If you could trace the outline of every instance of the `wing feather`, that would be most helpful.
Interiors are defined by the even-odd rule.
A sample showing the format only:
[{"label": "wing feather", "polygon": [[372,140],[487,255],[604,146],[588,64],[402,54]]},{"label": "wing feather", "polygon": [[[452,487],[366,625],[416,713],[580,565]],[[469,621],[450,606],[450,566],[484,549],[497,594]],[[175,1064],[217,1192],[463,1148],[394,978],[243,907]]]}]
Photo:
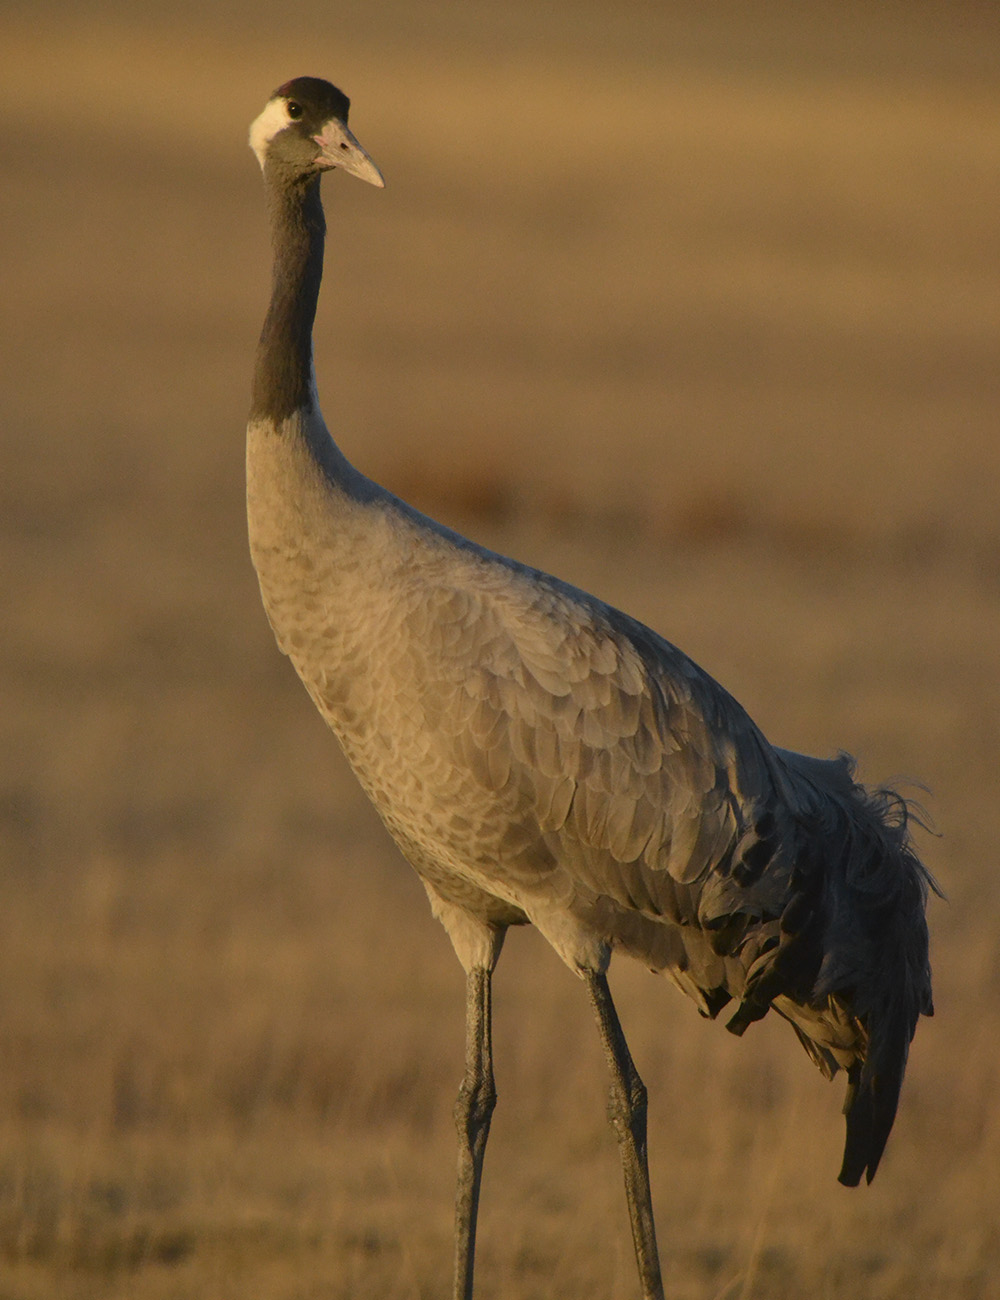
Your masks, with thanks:
[{"label": "wing feather", "polygon": [[[428,676],[422,690],[457,693],[440,726],[455,760],[481,793],[483,817],[505,832],[502,843],[476,849],[484,861],[492,851],[519,905],[529,910],[532,890],[555,890],[554,870],[572,906],[592,909],[602,896],[617,904],[606,916],[619,918],[630,908],[659,923],[700,925],[699,903],[706,900],[715,944],[724,944],[723,922],[745,892],[731,875],[731,862],[766,792],[765,742],[740,706],[678,650],[636,622],[550,579],[520,580],[506,570],[493,588],[481,579],[459,595],[442,594],[424,628],[432,648],[414,672]],[[658,965],[657,953],[679,951],[674,943],[652,938],[649,925],[636,929],[632,940],[654,945],[647,958]]]}]

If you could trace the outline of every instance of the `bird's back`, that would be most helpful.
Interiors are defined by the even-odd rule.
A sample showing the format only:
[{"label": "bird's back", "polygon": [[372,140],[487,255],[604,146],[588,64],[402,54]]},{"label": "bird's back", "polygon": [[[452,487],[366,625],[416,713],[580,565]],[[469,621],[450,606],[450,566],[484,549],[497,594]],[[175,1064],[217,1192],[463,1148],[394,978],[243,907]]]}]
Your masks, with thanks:
[{"label": "bird's back", "polygon": [[654,905],[682,918],[691,882],[734,841],[758,775],[750,769],[765,744],[740,707],[686,657],[643,627],[572,587],[466,542],[360,478],[351,492],[331,483],[302,446],[265,432],[250,437],[248,463],[251,546],[265,605],[277,639],[342,743],[363,784],[397,837],[458,876],[472,878],[529,912],[556,897],[563,908],[575,893],[600,886],[610,862],[643,864],[655,893],[680,888]]},{"label": "bird's back", "polygon": [[[264,434],[251,442],[250,532],[265,604],[277,635],[403,852],[440,897],[496,924],[532,920],[572,968],[593,969],[617,946],[672,979],[710,1016],[735,999],[730,1025],[738,1033],[773,1004],[792,1021],[820,1068],[849,1067],[865,1055],[865,1031],[851,1002],[878,971],[877,919],[888,898],[910,891],[905,915],[916,936],[912,964],[927,966],[921,870],[890,807],[855,784],[846,760],[821,761],[773,749],[733,698],[679,650],[636,621],[558,580],[489,552],[431,522],[366,480],[321,472],[302,438],[294,450]],[[929,985],[909,1005],[929,1004]]]}]

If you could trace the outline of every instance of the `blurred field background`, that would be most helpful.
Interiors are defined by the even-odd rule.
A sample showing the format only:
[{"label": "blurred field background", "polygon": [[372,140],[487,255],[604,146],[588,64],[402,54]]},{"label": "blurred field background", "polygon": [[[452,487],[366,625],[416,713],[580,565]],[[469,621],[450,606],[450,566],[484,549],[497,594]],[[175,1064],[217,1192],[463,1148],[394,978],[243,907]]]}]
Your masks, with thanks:
[{"label": "blurred field background", "polygon": [[[1000,33],[993,4],[604,4],[455,3],[121,4],[7,3],[0,14],[3,610],[0,632],[0,1299],[421,1300],[450,1293],[454,1101],[461,1070],[463,981],[450,947],[269,634],[246,551],[241,457],[250,363],[267,296],[269,258],[262,188],[244,133],[274,85],[301,72],[332,77],[353,96],[352,126],[388,176],[384,194],[334,176],[324,183],[331,236],[317,338],[319,383],[328,420],[357,464],[454,526],[597,591],[676,640],[739,697],[776,743],[822,754],[851,749],[870,779],[919,779],[939,837],[920,840],[950,899],[931,906],[938,1015],[919,1030],[896,1130],[875,1185],[852,1193],[838,1186],[842,1087],[821,1080],[784,1026],[767,1020],[738,1042],[645,972],[617,962],[611,976],[651,1105],[651,1167],[669,1295],[677,1300],[1000,1297],[1000,799],[1000,268]],[[604,1116],[605,1073],[583,990],[534,933],[512,933],[495,981],[498,1092],[481,1216],[478,1296],[625,1300],[636,1288],[616,1150]]]}]

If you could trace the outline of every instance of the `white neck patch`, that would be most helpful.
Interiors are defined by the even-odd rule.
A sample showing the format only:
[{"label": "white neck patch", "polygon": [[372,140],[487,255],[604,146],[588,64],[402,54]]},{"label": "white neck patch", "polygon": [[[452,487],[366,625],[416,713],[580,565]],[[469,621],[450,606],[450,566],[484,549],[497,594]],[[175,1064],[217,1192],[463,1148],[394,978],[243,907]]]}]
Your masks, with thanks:
[{"label": "white neck patch", "polygon": [[286,100],[279,96],[269,101],[262,112],[251,125],[249,135],[249,143],[257,158],[262,170],[265,164],[266,150],[275,136],[291,124],[292,120],[288,113]]}]

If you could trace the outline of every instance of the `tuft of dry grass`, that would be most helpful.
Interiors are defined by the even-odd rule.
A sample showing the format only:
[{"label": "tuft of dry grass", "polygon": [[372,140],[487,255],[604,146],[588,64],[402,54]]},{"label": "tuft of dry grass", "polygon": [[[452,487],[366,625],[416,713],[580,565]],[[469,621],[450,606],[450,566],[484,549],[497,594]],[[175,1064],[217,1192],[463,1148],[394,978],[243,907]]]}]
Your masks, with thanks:
[{"label": "tuft of dry grass", "polygon": [[[255,1],[231,24],[150,4],[126,17],[95,3],[3,19],[1,204],[7,313],[0,489],[6,601],[0,639],[0,1294],[6,1300],[425,1298],[449,1287],[453,1145],[450,1111],[461,1062],[462,975],[425,902],[269,637],[245,551],[240,448],[249,365],[268,282],[263,206],[243,132],[269,87],[302,70],[334,75],[355,97],[352,122],[391,180],[385,196],[328,182],[332,244],[316,354],[327,414],[362,467],[479,538],[592,589],[666,633],[736,693],[776,742],[818,753],[852,749],[871,780],[924,781],[938,835],[922,844],[950,899],[932,910],[938,1015],[917,1036],[897,1127],[875,1185],[855,1193],[837,1186],[841,1091],[818,1077],[783,1026],[766,1021],[737,1043],[643,971],[616,963],[614,988],[651,1101],[651,1162],[665,1270],[674,1300],[868,1296],[875,1300],[987,1300],[1000,1268],[997,974],[1000,544],[997,526],[997,88],[973,6],[944,28],[924,5],[892,20],[880,11],[771,6],[766,23],[727,5],[712,20],[697,6],[553,9],[424,6],[387,3],[341,14],[305,3],[312,67]],[[534,933],[515,933],[496,977],[498,1107],[482,1205],[479,1297],[630,1297],[635,1277],[616,1155],[603,1115],[604,1069],[581,989]]]}]

